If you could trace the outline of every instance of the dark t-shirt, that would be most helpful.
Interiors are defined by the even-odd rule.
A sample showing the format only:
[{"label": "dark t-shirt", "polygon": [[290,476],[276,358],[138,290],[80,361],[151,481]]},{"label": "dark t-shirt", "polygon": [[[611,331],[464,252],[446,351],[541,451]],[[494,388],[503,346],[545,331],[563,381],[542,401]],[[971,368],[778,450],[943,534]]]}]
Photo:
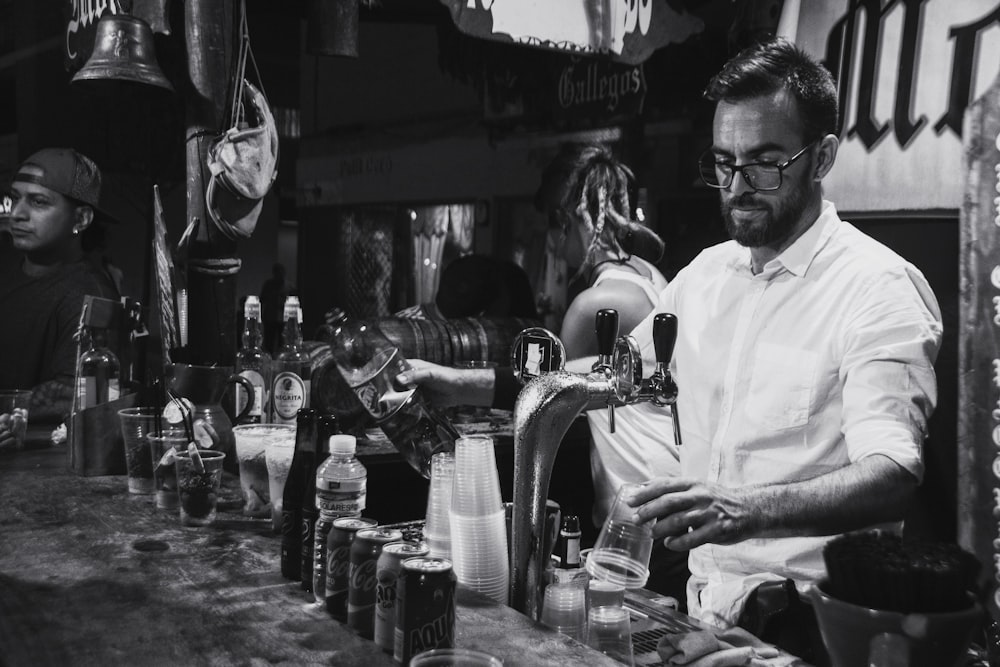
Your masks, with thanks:
[{"label": "dark t-shirt", "polygon": [[43,382],[55,379],[72,382],[75,372],[78,346],[73,336],[77,330],[84,296],[88,294],[116,300],[120,297],[106,274],[83,262],[62,267],[50,274],[39,278],[31,278],[23,274],[20,259],[5,255],[0,266],[0,388],[32,388]]}]

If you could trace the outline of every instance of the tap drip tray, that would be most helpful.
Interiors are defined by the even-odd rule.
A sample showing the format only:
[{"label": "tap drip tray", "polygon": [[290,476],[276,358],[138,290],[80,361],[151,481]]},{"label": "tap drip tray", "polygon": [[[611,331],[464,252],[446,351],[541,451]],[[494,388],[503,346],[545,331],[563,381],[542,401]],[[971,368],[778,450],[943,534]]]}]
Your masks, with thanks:
[{"label": "tap drip tray", "polygon": [[627,589],[625,595],[625,607],[630,612],[634,660],[636,666],[658,667],[665,664],[657,652],[657,646],[661,638],[668,634],[681,634],[695,631],[710,630],[710,628],[676,609],[677,603],[675,599],[644,589]]}]

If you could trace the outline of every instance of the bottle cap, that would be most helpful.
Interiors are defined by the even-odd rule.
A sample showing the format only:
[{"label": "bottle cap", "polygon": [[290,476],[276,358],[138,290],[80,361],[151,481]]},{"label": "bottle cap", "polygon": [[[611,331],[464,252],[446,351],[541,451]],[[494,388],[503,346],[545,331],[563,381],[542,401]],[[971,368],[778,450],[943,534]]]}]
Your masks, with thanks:
[{"label": "bottle cap", "polygon": [[283,309],[283,316],[285,320],[293,317],[300,321],[301,319],[299,314],[300,306],[299,300],[297,296],[291,295],[286,297]]},{"label": "bottle cap", "polygon": [[575,515],[565,515],[562,520],[561,532],[573,534],[581,532],[579,518]]},{"label": "bottle cap", "polygon": [[259,297],[252,295],[246,297],[246,300],[244,306],[244,316],[249,319],[253,318],[260,319],[261,307]]},{"label": "bottle cap", "polygon": [[329,437],[329,450],[330,454],[354,454],[356,450],[356,440],[355,436],[344,434],[336,434]]}]

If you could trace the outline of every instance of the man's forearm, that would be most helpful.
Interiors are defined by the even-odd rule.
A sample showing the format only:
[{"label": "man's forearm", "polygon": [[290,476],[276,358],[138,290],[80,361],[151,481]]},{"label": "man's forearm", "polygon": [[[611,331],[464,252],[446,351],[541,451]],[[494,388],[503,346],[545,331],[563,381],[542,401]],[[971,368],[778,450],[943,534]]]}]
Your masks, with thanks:
[{"label": "man's forearm", "polygon": [[753,486],[740,489],[738,493],[743,496],[757,525],[751,528],[748,537],[783,537],[831,535],[860,529],[872,525],[902,520],[917,487],[917,481],[909,472],[887,457],[880,455],[874,455],[835,471],[803,481],[787,484]]}]

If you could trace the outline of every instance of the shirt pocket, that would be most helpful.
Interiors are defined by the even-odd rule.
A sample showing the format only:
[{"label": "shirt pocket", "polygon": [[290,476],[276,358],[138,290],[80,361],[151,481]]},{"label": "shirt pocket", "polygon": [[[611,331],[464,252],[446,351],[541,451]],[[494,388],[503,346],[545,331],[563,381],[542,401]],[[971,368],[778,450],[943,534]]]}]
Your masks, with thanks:
[{"label": "shirt pocket", "polygon": [[814,390],[816,371],[819,360],[819,353],[770,343],[761,343],[755,349],[748,393],[744,405],[746,416],[749,421],[767,429],[776,430],[790,429],[802,426],[808,422],[810,404]]}]

